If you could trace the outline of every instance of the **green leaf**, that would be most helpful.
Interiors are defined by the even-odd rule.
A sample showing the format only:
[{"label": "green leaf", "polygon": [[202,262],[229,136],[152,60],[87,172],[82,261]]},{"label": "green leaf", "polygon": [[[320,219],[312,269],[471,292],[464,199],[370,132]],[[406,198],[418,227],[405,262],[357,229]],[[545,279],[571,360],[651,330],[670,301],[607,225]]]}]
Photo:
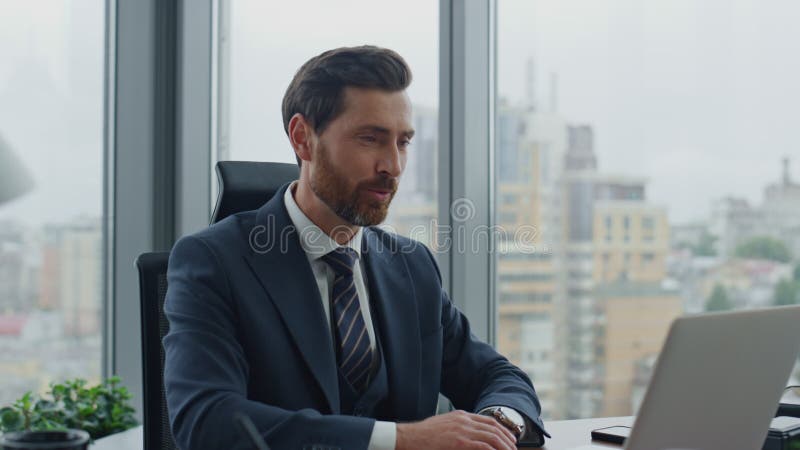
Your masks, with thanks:
[{"label": "green leaf", "polygon": [[16,403],[17,406],[24,411],[30,411],[32,407],[33,399],[33,394],[28,390]]},{"label": "green leaf", "polygon": [[59,408],[56,402],[46,399],[39,399],[35,404],[33,410],[39,412],[50,412],[55,411]]},{"label": "green leaf", "polygon": [[67,388],[65,386],[58,384],[51,384],[51,393],[55,400],[56,401],[58,401],[65,396],[67,392]]},{"label": "green leaf", "polygon": [[10,407],[5,407],[0,410],[0,427],[4,432],[17,431],[23,429],[24,425],[24,419],[22,414],[18,411]]}]

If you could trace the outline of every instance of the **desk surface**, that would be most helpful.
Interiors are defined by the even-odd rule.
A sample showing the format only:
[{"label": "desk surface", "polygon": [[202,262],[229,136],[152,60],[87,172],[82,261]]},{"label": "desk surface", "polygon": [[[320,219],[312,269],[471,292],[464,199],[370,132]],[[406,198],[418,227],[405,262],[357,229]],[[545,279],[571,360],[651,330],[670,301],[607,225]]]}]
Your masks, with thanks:
[{"label": "desk surface", "polygon": [[600,418],[564,421],[557,421],[545,422],[545,427],[554,438],[547,441],[543,449],[550,450],[565,450],[582,445],[586,445],[591,443],[600,447],[606,447],[610,449],[621,449],[620,445],[607,444],[591,441],[591,430],[605,427],[621,425],[624,426],[632,426],[634,417],[612,417],[610,418]]},{"label": "desk surface", "polygon": [[96,440],[89,448],[91,450],[143,450],[143,427],[140,425],[129,430]]},{"label": "desk surface", "polygon": [[[554,439],[547,440],[544,450],[565,450],[578,446],[585,445],[591,443],[590,433],[593,429],[617,425],[632,425],[633,417],[619,417],[617,418],[603,418],[563,421],[549,421],[544,424]],[[142,426],[98,440],[89,448],[93,450],[141,450],[143,446]],[[608,449],[619,449],[621,447],[607,444]]]}]

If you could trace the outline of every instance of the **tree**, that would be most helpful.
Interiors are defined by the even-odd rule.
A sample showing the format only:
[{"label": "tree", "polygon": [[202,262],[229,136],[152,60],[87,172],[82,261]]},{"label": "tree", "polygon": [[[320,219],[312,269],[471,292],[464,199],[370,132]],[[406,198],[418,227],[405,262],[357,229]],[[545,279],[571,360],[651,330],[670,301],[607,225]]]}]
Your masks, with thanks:
[{"label": "tree", "polygon": [[707,301],[705,306],[706,312],[719,311],[727,311],[733,309],[733,305],[728,298],[725,287],[718,283],[714,287],[711,295]]},{"label": "tree", "polygon": [[766,236],[755,237],[738,245],[735,251],[736,256],[744,258],[759,259],[766,259],[784,263],[788,263],[791,259],[791,254],[788,248],[782,241]]},{"label": "tree", "polygon": [[696,245],[692,246],[691,249],[695,257],[696,256],[717,256],[717,252],[715,248],[715,244],[718,238],[710,233],[704,229]]},{"label": "tree", "polygon": [[777,284],[775,290],[773,303],[775,306],[792,305],[797,304],[800,300],[800,282],[784,279]]}]

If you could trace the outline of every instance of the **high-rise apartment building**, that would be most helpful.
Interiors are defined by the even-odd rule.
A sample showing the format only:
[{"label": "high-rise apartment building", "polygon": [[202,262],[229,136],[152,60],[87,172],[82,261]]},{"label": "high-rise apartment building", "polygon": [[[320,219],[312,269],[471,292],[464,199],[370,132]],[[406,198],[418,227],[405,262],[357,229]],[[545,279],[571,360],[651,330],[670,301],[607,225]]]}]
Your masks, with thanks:
[{"label": "high-rise apartment building", "polygon": [[[570,143],[566,158],[562,189],[564,199],[564,229],[566,257],[565,345],[567,388],[565,418],[630,414],[632,408],[630,384],[634,381],[636,364],[642,359],[657,354],[670,321],[681,313],[682,302],[677,292],[661,287],[666,275],[666,259],[669,247],[669,227],[665,208],[648,203],[645,194],[645,180],[637,177],[604,174],[597,170],[597,159],[594,153],[592,129],[587,126],[569,127]],[[643,322],[653,321],[659,324],[644,328],[631,325],[631,317],[641,317]]]},{"label": "high-rise apartment building", "polygon": [[560,353],[562,312],[557,307],[563,303],[563,287],[560,183],[567,143],[566,122],[556,114],[503,106],[498,111],[497,146],[498,171],[496,224],[500,227],[504,241],[497,255],[498,342],[500,350],[523,369],[534,380],[546,417],[559,417],[563,416],[564,366]]}]

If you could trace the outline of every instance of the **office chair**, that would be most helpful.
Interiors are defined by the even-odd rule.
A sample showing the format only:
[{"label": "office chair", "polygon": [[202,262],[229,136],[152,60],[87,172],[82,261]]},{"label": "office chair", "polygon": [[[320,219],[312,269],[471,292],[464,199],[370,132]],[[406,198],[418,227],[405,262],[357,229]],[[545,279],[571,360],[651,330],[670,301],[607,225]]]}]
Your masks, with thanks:
[{"label": "office chair", "polygon": [[218,222],[230,215],[239,212],[257,209],[273,196],[282,185],[299,178],[299,168],[296,164],[240,161],[221,161],[216,164],[216,172],[218,177],[219,191],[215,208],[212,214],[211,224]]},{"label": "office chair", "polygon": [[172,436],[167,409],[163,381],[164,351],[161,341],[170,328],[163,311],[163,306],[167,289],[167,281],[166,276],[169,252],[154,252],[141,254],[135,261],[139,274],[142,351],[143,385],[144,411],[143,409],[144,448],[168,450],[177,449]]},{"label": "office chair", "polygon": [[[169,324],[163,312],[163,308],[167,287],[167,272],[169,252],[144,253],[137,258],[135,264],[139,272],[144,406],[143,414],[144,448],[167,450],[177,449],[171,432],[163,382],[164,354],[162,340],[169,330]],[[299,168],[293,164],[234,161],[217,162],[216,168],[219,184],[219,193],[211,221],[211,225],[236,212],[256,209],[272,197],[282,185],[299,177]]]}]

